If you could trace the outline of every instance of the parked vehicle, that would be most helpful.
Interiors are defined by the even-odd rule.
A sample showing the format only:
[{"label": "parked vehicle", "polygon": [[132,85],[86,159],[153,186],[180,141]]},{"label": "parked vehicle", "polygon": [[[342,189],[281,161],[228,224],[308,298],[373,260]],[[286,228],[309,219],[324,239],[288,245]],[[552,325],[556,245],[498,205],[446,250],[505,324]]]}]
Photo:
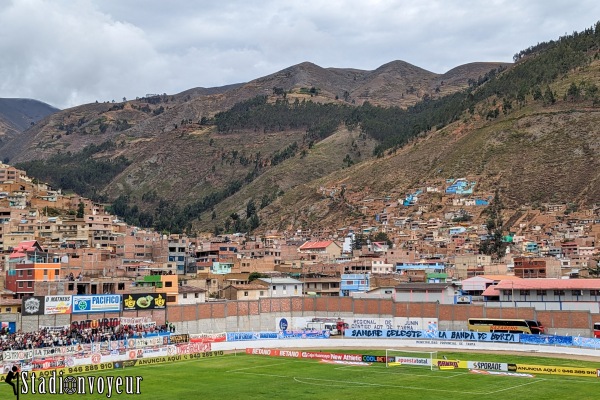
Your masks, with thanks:
[{"label": "parked vehicle", "polygon": [[595,338],[600,338],[600,322],[595,322],[593,326],[593,334]]},{"label": "parked vehicle", "polygon": [[338,318],[314,318],[309,322],[307,324],[307,329],[320,330],[330,330],[330,336],[343,335],[345,331],[349,326],[347,322],[346,324],[342,319]]}]

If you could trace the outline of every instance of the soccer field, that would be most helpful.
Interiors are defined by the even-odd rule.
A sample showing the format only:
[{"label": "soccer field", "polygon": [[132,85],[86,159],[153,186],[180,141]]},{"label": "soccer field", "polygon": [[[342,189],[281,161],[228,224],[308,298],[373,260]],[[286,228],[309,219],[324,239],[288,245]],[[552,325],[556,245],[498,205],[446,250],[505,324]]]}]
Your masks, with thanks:
[{"label": "soccer field", "polygon": [[[509,376],[481,375],[472,373],[467,370],[431,370],[427,367],[408,366],[404,365],[386,368],[385,364],[375,363],[369,366],[358,366],[322,363],[318,360],[281,358],[242,354],[241,353],[174,363],[143,366],[107,371],[95,374],[94,378],[103,376],[106,384],[109,377],[124,376],[140,376],[139,387],[140,394],[129,395],[112,393],[111,398],[125,398],[175,400],[198,399],[313,399],[317,398],[336,399],[373,399],[392,398],[419,399],[461,399],[508,398],[576,399],[580,400],[597,399],[600,391],[600,378],[574,377],[550,375],[536,375],[532,378]],[[496,362],[508,361],[544,365],[566,365],[597,368],[599,363],[537,357],[518,357],[514,356],[439,352],[437,356],[457,359]],[[79,395],[21,394],[20,399],[71,398],[78,396],[91,399],[107,398],[107,388],[104,393]],[[9,385],[1,385],[0,398],[12,398]],[[380,350],[368,354],[385,354]],[[93,376],[82,374],[87,380]]]}]

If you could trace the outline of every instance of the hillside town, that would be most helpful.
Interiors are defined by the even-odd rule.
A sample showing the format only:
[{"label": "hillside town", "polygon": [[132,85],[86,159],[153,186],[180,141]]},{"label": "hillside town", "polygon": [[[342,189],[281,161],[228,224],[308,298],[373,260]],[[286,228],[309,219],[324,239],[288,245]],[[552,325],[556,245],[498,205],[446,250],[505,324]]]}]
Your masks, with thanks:
[{"label": "hillside town", "polygon": [[600,206],[579,211],[566,204],[543,204],[518,210],[509,216],[511,229],[503,238],[507,248],[500,258],[479,254],[479,246],[489,233],[479,215],[490,203],[493,193],[478,193],[475,180],[452,179],[415,189],[409,193],[379,198],[345,188],[321,188],[321,195],[351,203],[364,216],[353,225],[326,229],[285,232],[268,231],[262,234],[232,233],[215,236],[205,234],[192,237],[162,233],[127,225],[100,205],[80,196],[64,194],[28,177],[24,171],[2,163],[0,170],[0,246],[4,257],[0,301],[1,321],[11,321],[20,311],[22,299],[29,296],[143,293],[153,292],[163,295],[168,305],[194,304],[202,302],[302,296],[325,297],[390,298],[396,301],[422,301],[443,304],[480,304],[520,306],[546,310],[586,310],[599,314],[600,286],[598,259],[600,231]]}]

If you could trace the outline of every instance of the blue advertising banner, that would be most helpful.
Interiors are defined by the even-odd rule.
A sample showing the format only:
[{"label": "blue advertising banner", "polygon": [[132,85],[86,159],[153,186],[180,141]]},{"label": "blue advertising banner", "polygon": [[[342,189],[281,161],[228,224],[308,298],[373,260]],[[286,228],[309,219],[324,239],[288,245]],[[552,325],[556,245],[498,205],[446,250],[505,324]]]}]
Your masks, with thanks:
[{"label": "blue advertising banner", "polygon": [[406,330],[395,330],[391,329],[385,330],[365,330],[351,329],[345,331],[345,336],[359,338],[404,338],[408,339],[419,338],[429,338],[436,339],[457,340],[480,341],[493,342],[519,342],[520,334],[504,333],[478,332],[462,331],[428,331]]},{"label": "blue advertising banner", "polygon": [[259,340],[259,333],[255,332],[235,332],[231,333],[227,333],[227,337],[226,341],[228,342],[239,341],[244,341]]},{"label": "blue advertising banner", "polygon": [[300,331],[282,331],[278,333],[278,338],[283,339],[324,339],[330,337],[330,330],[308,330],[304,331],[302,330]]},{"label": "blue advertising banner", "polygon": [[520,338],[520,342],[524,344],[548,345],[552,345],[569,346],[573,345],[573,337],[569,336],[554,336],[522,334]]},{"label": "blue advertising banner", "polygon": [[319,339],[328,338],[331,333],[327,330],[298,330],[294,331],[266,332],[239,332],[227,333],[227,342],[240,341],[265,340],[290,339]]},{"label": "blue advertising banner", "polygon": [[572,337],[572,345],[579,347],[598,349],[600,348],[600,338],[593,338],[581,337],[577,336],[579,337]]},{"label": "blue advertising banner", "polygon": [[104,312],[121,312],[121,295],[74,295],[72,305],[72,314],[80,314]]}]

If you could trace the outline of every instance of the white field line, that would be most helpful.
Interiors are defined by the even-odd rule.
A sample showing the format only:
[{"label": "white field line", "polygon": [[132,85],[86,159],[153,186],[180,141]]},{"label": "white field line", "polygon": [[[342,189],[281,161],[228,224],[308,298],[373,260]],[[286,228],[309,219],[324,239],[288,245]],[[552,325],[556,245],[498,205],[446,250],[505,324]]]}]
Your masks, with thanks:
[{"label": "white field line", "polygon": [[530,382],[529,382],[522,384],[508,387],[494,391],[491,391],[486,394],[493,394],[509,390],[516,389],[516,388],[525,386],[538,383],[541,382],[546,381],[546,379],[540,378],[539,379],[535,379]]},{"label": "white field line", "polygon": [[[322,379],[316,378],[303,378],[293,377],[294,381],[305,384],[320,386],[331,386],[335,384],[346,387],[349,385],[353,385],[369,387],[385,387],[403,389],[409,389],[421,391],[431,391],[445,393],[456,393],[467,394],[484,395],[489,392],[477,391],[473,391],[438,389],[422,387],[417,387],[404,385],[388,384],[382,384],[366,382]],[[311,381],[313,382],[306,382]]]}]

